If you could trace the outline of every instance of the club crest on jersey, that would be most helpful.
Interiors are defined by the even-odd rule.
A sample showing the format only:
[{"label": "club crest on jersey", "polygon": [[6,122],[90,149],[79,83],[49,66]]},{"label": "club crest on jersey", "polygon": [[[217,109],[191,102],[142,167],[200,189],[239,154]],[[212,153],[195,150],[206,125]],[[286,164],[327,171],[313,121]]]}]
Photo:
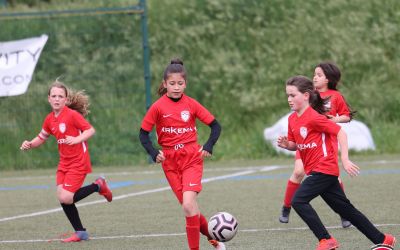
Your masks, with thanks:
[{"label": "club crest on jersey", "polygon": [[66,130],[66,124],[64,123],[60,123],[59,125],[59,129],[61,133],[64,133]]},{"label": "club crest on jersey", "polygon": [[307,128],[305,127],[300,127],[300,134],[303,138],[304,140],[307,136]]},{"label": "club crest on jersey", "polygon": [[190,112],[188,111],[182,111],[181,113],[181,117],[184,122],[187,122],[189,120],[190,116]]}]

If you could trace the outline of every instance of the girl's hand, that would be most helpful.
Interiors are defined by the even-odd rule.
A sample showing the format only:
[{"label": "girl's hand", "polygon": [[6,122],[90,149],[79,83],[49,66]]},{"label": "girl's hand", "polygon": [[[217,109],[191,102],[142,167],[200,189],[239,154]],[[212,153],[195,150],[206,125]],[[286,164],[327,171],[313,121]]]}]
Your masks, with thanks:
[{"label": "girl's hand", "polygon": [[203,147],[201,147],[198,152],[202,153],[201,154],[202,159],[203,158],[207,157],[211,157],[213,155],[211,153],[205,150],[203,150]]},{"label": "girl's hand", "polygon": [[349,175],[349,176],[354,177],[358,175],[360,171],[360,168],[349,160],[344,160],[346,161],[342,161],[343,167],[345,170]]},{"label": "girl's hand", "polygon": [[81,140],[77,137],[70,136],[66,136],[65,140],[65,144],[69,145],[73,145],[81,143]]},{"label": "girl's hand", "polygon": [[156,158],[156,163],[160,163],[164,161],[166,159],[163,152],[160,150],[159,149],[159,153]]},{"label": "girl's hand", "polygon": [[338,119],[337,121],[336,116],[331,115],[327,115],[327,118],[332,121],[336,123],[338,122]]},{"label": "girl's hand", "polygon": [[287,136],[279,136],[277,140],[277,145],[282,148],[287,149],[288,147],[289,142],[288,141]]},{"label": "girl's hand", "polygon": [[27,150],[31,149],[32,144],[31,143],[31,142],[26,140],[21,144],[20,149],[21,150]]}]

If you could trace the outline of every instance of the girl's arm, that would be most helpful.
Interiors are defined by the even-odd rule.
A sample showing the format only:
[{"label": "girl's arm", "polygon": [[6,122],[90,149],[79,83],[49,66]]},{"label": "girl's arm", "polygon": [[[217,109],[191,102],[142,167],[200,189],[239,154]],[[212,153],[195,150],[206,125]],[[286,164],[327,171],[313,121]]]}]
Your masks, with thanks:
[{"label": "girl's arm", "polygon": [[[201,150],[201,151],[204,150],[208,152],[211,156],[213,149],[213,147],[217,141],[220,135],[222,129],[220,125],[216,119],[214,119],[209,125],[209,126],[211,129],[210,135],[208,140],[207,141],[203,146]],[[207,156],[209,155],[204,155]]]},{"label": "girl's arm", "polygon": [[292,151],[293,151],[297,150],[297,146],[295,142],[291,141],[288,140],[287,136],[279,136],[277,140],[277,145],[282,148]]},{"label": "girl's arm", "polygon": [[45,141],[45,140],[38,138],[40,137],[36,137],[30,141],[25,140],[21,145],[20,148],[22,150],[27,150],[38,147],[44,143]]},{"label": "girl's arm", "polygon": [[329,119],[336,123],[346,123],[351,121],[349,120],[351,120],[349,116],[345,115],[335,116],[331,115],[327,115]]},{"label": "girl's arm", "polygon": [[84,131],[80,135],[75,137],[71,136],[66,136],[66,138],[65,143],[68,145],[72,145],[81,143],[88,140],[91,137],[95,134],[95,129],[92,127]]},{"label": "girl's arm", "polygon": [[339,133],[337,135],[338,140],[340,147],[341,155],[341,159],[343,167],[348,174],[352,177],[357,176],[359,173],[359,167],[350,161],[348,155],[348,147],[347,136],[343,129],[340,129]]},{"label": "girl's arm", "polygon": [[160,150],[155,149],[150,139],[149,132],[141,128],[140,131],[139,138],[142,145],[151,157],[153,161],[159,163],[165,160],[165,157],[162,151]]}]

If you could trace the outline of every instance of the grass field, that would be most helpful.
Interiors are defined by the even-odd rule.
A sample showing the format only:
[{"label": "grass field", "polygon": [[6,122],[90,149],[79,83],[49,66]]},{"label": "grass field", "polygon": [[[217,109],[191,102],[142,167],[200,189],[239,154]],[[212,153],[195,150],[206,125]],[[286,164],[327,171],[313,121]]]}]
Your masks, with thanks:
[{"label": "grass field", "polygon": [[[181,210],[167,184],[159,165],[143,166],[94,169],[94,173],[87,177],[88,183],[103,173],[107,178],[113,190],[114,198],[113,203],[106,203],[101,196],[94,194],[78,203],[83,223],[91,235],[91,240],[86,242],[66,244],[57,241],[63,233],[73,232],[56,199],[54,184],[54,170],[46,170],[2,172],[0,179],[0,249],[187,249],[184,220]],[[295,213],[291,215],[289,224],[279,224],[278,218],[285,186],[292,169],[292,159],[237,162],[218,162],[208,161],[205,165],[203,190],[198,198],[202,213],[208,217],[219,211],[227,211],[235,215],[239,223],[239,231],[235,238],[227,244],[228,249],[314,249],[317,242],[311,232]],[[382,232],[389,232],[400,238],[399,198],[400,158],[394,156],[368,157],[364,156],[352,159],[362,168],[361,176],[353,179],[343,175],[346,193],[354,205],[365,214]],[[321,199],[317,197],[312,203],[330,232],[341,244],[341,249],[368,249],[373,244],[355,228],[341,229],[338,215],[334,214]],[[202,249],[212,249],[203,236],[200,243]]]}]

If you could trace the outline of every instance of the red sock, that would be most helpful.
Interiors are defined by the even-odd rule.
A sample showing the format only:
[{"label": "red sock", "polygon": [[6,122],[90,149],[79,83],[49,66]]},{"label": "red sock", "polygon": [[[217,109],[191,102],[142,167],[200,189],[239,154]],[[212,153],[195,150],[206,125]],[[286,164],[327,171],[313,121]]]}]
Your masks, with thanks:
[{"label": "red sock", "polygon": [[284,201],[284,206],[287,207],[291,207],[291,202],[294,195],[297,190],[298,189],[300,185],[299,183],[295,183],[290,180],[288,180],[288,181],[285,194]]},{"label": "red sock", "polygon": [[212,239],[211,238],[208,231],[208,222],[206,218],[200,213],[200,230],[201,234],[205,235],[208,239]]},{"label": "red sock", "polygon": [[199,250],[200,230],[200,220],[198,215],[194,215],[196,216],[186,217],[186,229],[188,244],[190,249],[193,250]]}]

